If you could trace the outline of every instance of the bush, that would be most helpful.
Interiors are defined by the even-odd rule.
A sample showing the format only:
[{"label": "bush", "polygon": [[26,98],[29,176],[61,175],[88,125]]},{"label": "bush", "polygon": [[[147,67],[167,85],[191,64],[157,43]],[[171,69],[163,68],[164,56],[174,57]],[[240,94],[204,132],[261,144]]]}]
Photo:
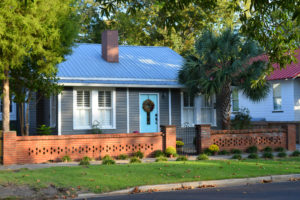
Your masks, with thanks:
[{"label": "bush", "polygon": [[248,153],[257,153],[258,152],[258,148],[255,146],[251,146],[245,151]]},{"label": "bush", "polygon": [[80,160],[79,166],[80,165],[84,165],[85,166],[90,165],[90,162],[92,159],[86,156],[84,157]]},{"label": "bush", "polygon": [[282,158],[287,157],[287,154],[284,152],[279,152],[277,155],[277,157],[281,157]]},{"label": "bush", "polygon": [[248,158],[251,159],[258,159],[259,158],[258,154],[254,153],[250,153],[252,154],[249,154]]},{"label": "bush", "polygon": [[279,152],[285,152],[285,149],[282,147],[278,147],[274,149],[276,150],[274,151]]},{"label": "bush", "polygon": [[38,128],[36,129],[39,131],[37,131],[39,135],[51,135],[52,131],[50,126],[42,125]]},{"label": "bush", "polygon": [[242,158],[243,157],[239,154],[234,154],[232,157],[232,159],[236,159],[241,160]]},{"label": "bush", "polygon": [[106,155],[101,159],[104,160],[113,160],[113,159],[110,155]]},{"label": "bush", "polygon": [[134,153],[134,157],[137,157],[141,159],[145,156],[144,155],[141,151],[138,151]]},{"label": "bush", "polygon": [[231,126],[232,128],[237,130],[244,129],[249,129],[251,126],[251,119],[249,109],[245,108],[243,108],[239,110],[240,111],[236,113],[234,118],[235,119],[231,120]]},{"label": "bush", "polygon": [[188,158],[185,156],[180,156],[175,160],[178,161],[188,161]]},{"label": "bush", "polygon": [[208,160],[208,158],[209,160],[208,155],[204,154],[201,154],[197,156],[197,160]]},{"label": "bush", "polygon": [[209,156],[213,155],[212,154],[212,152],[208,149],[206,149],[202,152],[205,154]]},{"label": "bush", "polygon": [[267,147],[262,151],[267,152],[272,152],[273,151],[271,147]]},{"label": "bush", "polygon": [[141,159],[140,161],[139,157],[133,157],[131,158],[130,159],[130,163],[141,163]]},{"label": "bush", "polygon": [[168,157],[173,156],[175,157],[177,154],[176,149],[173,147],[167,147],[165,151],[165,153]]},{"label": "bush", "polygon": [[272,153],[270,152],[265,152],[264,154],[263,152],[262,158],[273,159],[274,157]]},{"label": "bush", "polygon": [[160,157],[164,156],[163,157],[166,155],[160,150],[156,150],[154,153],[155,158]]},{"label": "bush", "polygon": [[92,125],[92,128],[91,133],[94,134],[102,134],[102,130],[98,127],[101,127],[101,125],[99,121],[95,120],[94,121]]},{"label": "bush", "polygon": [[71,162],[73,160],[69,157],[71,156],[66,155],[64,157],[63,155],[62,161],[65,162]]},{"label": "bush", "polygon": [[127,160],[128,159],[128,155],[126,154],[121,154],[116,158],[119,160]]},{"label": "bush", "polygon": [[218,155],[229,155],[230,153],[228,151],[224,150],[220,151],[219,150]]},{"label": "bush", "polygon": [[210,145],[208,149],[210,150],[208,151],[211,151],[213,153],[219,152],[219,148],[218,145],[213,144],[211,145]]},{"label": "bush", "polygon": [[243,152],[241,150],[237,149],[232,149],[231,152],[233,154],[241,154]]},{"label": "bush", "polygon": [[159,156],[161,157],[157,157],[155,161],[156,162],[165,162],[169,160],[164,156]]},{"label": "bush", "polygon": [[103,159],[102,162],[103,165],[114,165],[115,164],[115,160],[107,158],[105,159]]},{"label": "bush", "polygon": [[291,154],[291,156],[296,157],[300,156],[300,151],[296,150]]},{"label": "bush", "polygon": [[184,142],[180,141],[176,141],[176,146],[180,147],[184,146]]}]

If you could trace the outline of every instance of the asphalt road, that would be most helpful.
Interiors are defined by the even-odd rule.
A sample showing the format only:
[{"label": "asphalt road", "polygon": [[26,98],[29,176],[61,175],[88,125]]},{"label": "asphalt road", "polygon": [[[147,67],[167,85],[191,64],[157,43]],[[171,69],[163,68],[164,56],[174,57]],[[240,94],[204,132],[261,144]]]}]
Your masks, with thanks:
[{"label": "asphalt road", "polygon": [[201,189],[187,190],[166,192],[162,192],[134,194],[129,195],[115,196],[96,198],[90,198],[89,200],[147,200],[221,200],[238,200],[242,199],[244,200],[248,199],[263,200],[300,200],[300,181],[295,182],[271,183],[250,185],[246,186],[233,187],[219,188],[213,188]]}]

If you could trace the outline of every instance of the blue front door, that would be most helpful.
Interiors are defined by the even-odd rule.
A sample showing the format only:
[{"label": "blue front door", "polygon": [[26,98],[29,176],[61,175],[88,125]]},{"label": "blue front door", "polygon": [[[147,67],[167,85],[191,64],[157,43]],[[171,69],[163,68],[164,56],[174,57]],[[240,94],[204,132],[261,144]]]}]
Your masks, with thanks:
[{"label": "blue front door", "polygon": [[140,109],[140,132],[143,133],[158,132],[158,107],[158,95],[156,94],[140,94]]}]

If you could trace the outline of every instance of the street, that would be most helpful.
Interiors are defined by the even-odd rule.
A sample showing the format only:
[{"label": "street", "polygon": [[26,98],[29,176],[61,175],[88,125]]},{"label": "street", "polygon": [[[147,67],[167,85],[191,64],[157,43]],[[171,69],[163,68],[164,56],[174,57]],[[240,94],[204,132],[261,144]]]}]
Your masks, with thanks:
[{"label": "street", "polygon": [[200,189],[188,190],[165,192],[148,193],[116,196],[96,198],[91,198],[88,200],[100,200],[104,199],[111,200],[171,200],[197,200],[201,199],[208,200],[220,200],[218,199],[227,200],[249,199],[262,200],[300,200],[300,181],[295,182],[272,183],[233,187],[221,188],[214,188]]}]

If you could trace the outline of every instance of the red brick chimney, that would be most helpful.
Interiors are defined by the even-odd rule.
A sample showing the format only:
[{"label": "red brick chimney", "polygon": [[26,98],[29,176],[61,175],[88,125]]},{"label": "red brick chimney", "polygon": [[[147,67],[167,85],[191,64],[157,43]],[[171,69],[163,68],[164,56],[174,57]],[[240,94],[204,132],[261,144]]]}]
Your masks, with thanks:
[{"label": "red brick chimney", "polygon": [[118,39],[118,31],[116,30],[107,30],[103,32],[102,33],[102,57],[108,62],[119,62],[119,58]]}]

